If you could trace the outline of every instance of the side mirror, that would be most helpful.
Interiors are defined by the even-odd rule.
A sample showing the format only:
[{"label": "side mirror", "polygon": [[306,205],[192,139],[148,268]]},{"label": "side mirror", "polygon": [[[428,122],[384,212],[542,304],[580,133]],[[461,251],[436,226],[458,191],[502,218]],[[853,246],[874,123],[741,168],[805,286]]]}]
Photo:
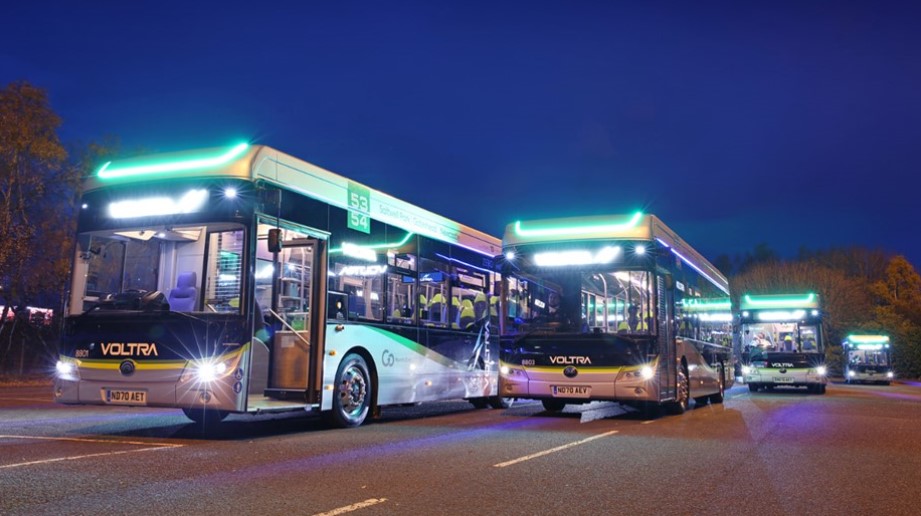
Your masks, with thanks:
[{"label": "side mirror", "polygon": [[282,248],[281,237],[281,230],[277,228],[273,228],[268,230],[268,241],[267,243],[269,252],[277,253],[281,252]]}]

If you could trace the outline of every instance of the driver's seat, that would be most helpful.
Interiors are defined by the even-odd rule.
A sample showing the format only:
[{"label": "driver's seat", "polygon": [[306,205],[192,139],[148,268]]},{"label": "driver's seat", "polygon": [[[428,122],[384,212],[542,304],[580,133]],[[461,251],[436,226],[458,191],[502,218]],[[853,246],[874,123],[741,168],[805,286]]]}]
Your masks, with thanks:
[{"label": "driver's seat", "polygon": [[193,271],[179,273],[176,287],[170,290],[168,300],[171,310],[181,312],[190,312],[194,310],[197,299],[196,273]]}]

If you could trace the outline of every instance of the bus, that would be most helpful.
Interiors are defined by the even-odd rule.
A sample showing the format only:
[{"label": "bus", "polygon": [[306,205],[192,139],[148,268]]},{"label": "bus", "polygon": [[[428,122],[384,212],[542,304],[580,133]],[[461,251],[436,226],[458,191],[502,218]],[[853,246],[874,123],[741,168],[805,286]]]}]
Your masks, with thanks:
[{"label": "bus", "polygon": [[[646,417],[657,417],[663,410],[674,415],[686,411],[692,398],[697,405],[723,402],[724,392],[734,381],[731,339],[724,339],[731,323],[705,320],[703,307],[716,298],[729,298],[729,286],[726,277],[653,214],[637,214],[521,221],[508,225],[503,239],[501,313],[500,390],[503,397],[539,400],[547,411],[562,411],[567,405],[612,400],[639,410]],[[719,301],[721,310],[727,310],[726,301]]]},{"label": "bus", "polygon": [[892,364],[890,341],[887,335],[851,334],[846,337],[842,344],[844,363],[843,371],[846,383],[880,383],[888,386],[895,376]]},{"label": "bus", "polygon": [[325,415],[332,424],[350,428],[379,415],[380,407],[446,399],[466,399],[478,407],[507,405],[498,395],[497,275],[493,261],[501,250],[501,240],[266,146],[243,143],[233,146],[134,158],[105,163],[84,185],[65,326],[53,390],[57,403],[119,405],[179,408],[195,423],[216,424],[232,413],[260,414],[291,411]]},{"label": "bus", "polygon": [[827,382],[827,369],[825,363],[825,348],[819,296],[814,293],[800,294],[766,295],[743,294],[739,306],[740,341],[743,346],[743,377],[751,392],[762,390],[770,391],[777,387],[805,387],[811,392],[824,395]]}]

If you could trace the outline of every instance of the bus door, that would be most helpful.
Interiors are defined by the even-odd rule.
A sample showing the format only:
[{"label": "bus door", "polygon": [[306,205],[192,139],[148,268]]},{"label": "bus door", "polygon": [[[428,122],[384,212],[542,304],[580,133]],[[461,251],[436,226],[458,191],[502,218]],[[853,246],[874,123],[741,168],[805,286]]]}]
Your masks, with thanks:
[{"label": "bus door", "polygon": [[656,279],[657,325],[660,370],[664,373],[659,377],[660,387],[659,399],[674,399],[677,395],[677,355],[674,326],[669,322],[674,320],[674,279],[669,275],[657,274]]},{"label": "bus door", "polygon": [[271,397],[302,400],[311,403],[319,401],[320,387],[322,380],[322,362],[326,309],[325,303],[320,301],[325,299],[327,270],[326,241],[321,239],[306,237],[302,232],[281,229],[281,250],[275,254],[275,277],[272,300],[271,322],[274,333],[272,342],[270,382],[268,391]]}]

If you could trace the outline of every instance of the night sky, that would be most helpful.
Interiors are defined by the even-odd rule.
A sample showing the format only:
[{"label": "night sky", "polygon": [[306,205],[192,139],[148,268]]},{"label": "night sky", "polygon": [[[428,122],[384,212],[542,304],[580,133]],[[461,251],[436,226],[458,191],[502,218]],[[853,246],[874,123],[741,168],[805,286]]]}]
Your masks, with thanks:
[{"label": "night sky", "polygon": [[48,91],[53,109],[65,120],[59,134],[66,143],[87,143],[117,136],[123,148],[165,151],[229,145],[242,140],[265,144],[499,237],[507,223],[520,219],[644,211],[656,214],[707,257],[751,251],[760,242],[791,258],[802,245],[812,249],[856,245],[902,254],[921,267],[921,245],[916,212],[921,154],[921,3],[865,2],[477,2],[44,2],[38,0],[2,8],[0,39],[0,86],[23,79]]}]

